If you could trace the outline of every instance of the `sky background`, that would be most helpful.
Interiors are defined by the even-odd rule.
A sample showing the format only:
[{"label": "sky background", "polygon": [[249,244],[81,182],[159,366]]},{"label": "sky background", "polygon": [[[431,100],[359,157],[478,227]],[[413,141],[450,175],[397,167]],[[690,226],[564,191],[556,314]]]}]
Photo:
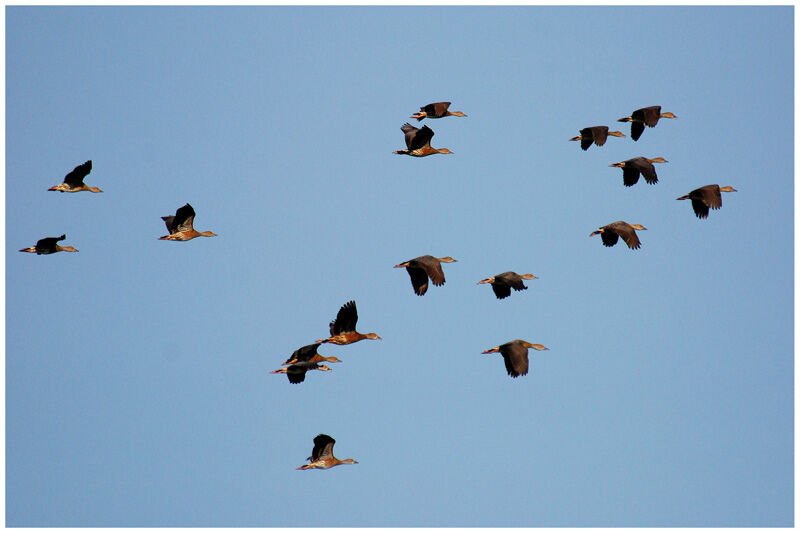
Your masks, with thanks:
[{"label": "sky background", "polygon": [[[6,7],[6,522],[16,526],[793,526],[793,168],[793,7],[127,8]],[[377,332],[384,339],[319,349],[344,361],[296,386],[271,373],[297,348],[324,336],[342,303],[357,301],[360,332]],[[447,283],[418,298],[399,263],[426,254],[459,260],[444,267]],[[507,376],[501,357],[480,352],[518,337],[551,349],[531,354],[531,372],[515,380]],[[183,243],[156,240],[166,232],[161,219],[189,201],[196,211],[195,228],[219,234]],[[641,249],[607,248],[588,233],[615,220],[644,224]],[[622,186],[622,171],[608,165],[637,156],[664,157],[657,185]],[[739,190],[723,194],[723,208],[701,221],[678,196],[712,182]],[[405,121],[434,129],[432,144],[455,152],[418,159],[400,155]],[[299,471],[320,432],[336,438],[335,455],[360,462],[326,471]],[[500,301],[479,280],[507,270],[537,275],[527,290]],[[629,125],[615,120],[649,104],[677,114],[632,142]],[[86,181],[104,194],[47,192],[87,158],[94,162]],[[608,125],[626,134],[585,152],[570,138],[592,125]],[[16,251],[63,232],[80,253],[37,256]],[[424,104],[446,100],[469,116],[417,122],[408,118]]]}]

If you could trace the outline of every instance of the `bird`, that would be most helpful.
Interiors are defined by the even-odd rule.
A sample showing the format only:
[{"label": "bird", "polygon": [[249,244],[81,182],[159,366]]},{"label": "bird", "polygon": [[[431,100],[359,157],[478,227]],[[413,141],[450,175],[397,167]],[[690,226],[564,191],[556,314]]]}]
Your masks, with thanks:
[{"label": "bird", "polygon": [[697,217],[703,219],[708,217],[709,212],[709,208],[714,209],[720,209],[722,205],[722,199],[721,192],[734,192],[738,191],[731,186],[720,187],[718,184],[710,184],[694,190],[687,194],[676,199],[679,200],[691,199],[693,209]]},{"label": "bird", "polygon": [[608,165],[611,167],[623,168],[623,184],[628,187],[632,186],[638,182],[640,174],[644,177],[645,181],[650,184],[654,184],[658,182],[656,171],[652,163],[666,163],[668,161],[661,157],[650,159],[643,157],[636,157],[625,161]]},{"label": "bird", "polygon": [[78,250],[71,246],[61,246],[57,244],[57,242],[65,239],[66,235],[64,234],[59,237],[49,237],[38,240],[35,246],[19,250],[21,252],[26,252],[35,253],[38,255],[47,255],[62,251],[67,252],[78,252]]},{"label": "bird", "polygon": [[437,149],[431,147],[430,142],[434,132],[426,125],[421,128],[417,128],[406,122],[401,128],[405,135],[405,141],[407,146],[407,150],[399,150],[392,152],[395,154],[403,154],[418,157],[422,157],[438,153],[449,154],[453,153],[449,149],[445,148]]},{"label": "bird", "polygon": [[370,339],[381,340],[381,337],[374,333],[361,334],[355,330],[358,318],[356,305],[354,301],[349,301],[343,305],[338,312],[335,320],[330,322],[329,327],[331,336],[326,339],[317,340],[317,343],[331,343],[339,345],[345,345],[357,342],[364,339]]},{"label": "bird", "polygon": [[457,261],[451,257],[436,258],[430,255],[424,255],[408,261],[395,265],[394,268],[398,268],[405,267],[409,274],[414,291],[417,295],[421,296],[425,294],[428,288],[428,278],[436,286],[440,286],[445,284],[445,277],[441,266],[441,262],[450,263]]},{"label": "bird", "polygon": [[644,130],[646,125],[649,127],[655,127],[660,118],[668,118],[672,119],[677,118],[673,113],[669,112],[661,113],[661,106],[650,106],[635,110],[630,116],[618,119],[618,122],[632,122],[631,127],[631,138],[636,142]]},{"label": "bird", "polygon": [[517,291],[527,290],[528,287],[524,285],[523,280],[539,279],[532,274],[527,274],[519,275],[514,272],[508,271],[485,279],[478,282],[480,284],[490,283],[495,294],[498,299],[503,299],[509,296],[512,288]]},{"label": "bird", "polygon": [[619,137],[626,137],[619,131],[607,131],[609,130],[608,126],[594,126],[592,127],[587,127],[580,130],[580,135],[569,140],[572,141],[581,141],[581,147],[584,151],[588,149],[593,142],[598,146],[603,146],[605,143],[608,135]]},{"label": "bird", "polygon": [[327,362],[342,362],[334,356],[328,357],[323,356],[318,353],[317,350],[319,343],[313,343],[297,349],[292,354],[283,364],[288,365],[306,362],[314,363]]},{"label": "bird", "polygon": [[630,249],[638,249],[641,245],[640,241],[634,230],[645,230],[648,229],[639,224],[629,224],[623,221],[617,221],[602,227],[590,234],[591,237],[600,233],[603,244],[608,247],[614,246],[617,242],[620,236]]},{"label": "bird", "polygon": [[351,458],[340,460],[333,456],[333,447],[336,441],[330,436],[323,434],[319,434],[314,439],[314,445],[311,456],[306,459],[311,463],[297,467],[297,470],[315,469],[326,469],[343,464],[358,464],[358,462]]},{"label": "bird", "polygon": [[165,216],[161,217],[165,223],[169,234],[158,238],[160,240],[187,241],[199,236],[210,237],[217,236],[214,232],[208,231],[198,232],[193,227],[193,221],[195,216],[195,212],[191,205],[187,203],[183,206],[178,208],[174,216]]},{"label": "bird", "polygon": [[523,340],[518,339],[481,352],[484,354],[488,354],[500,352],[503,357],[505,365],[508,375],[514,378],[528,373],[529,362],[528,359],[528,348],[532,348],[538,350],[548,350],[550,349],[540,344],[533,344]]},{"label": "bird", "polygon": [[63,183],[49,188],[48,191],[70,192],[89,191],[93,193],[98,193],[103,192],[100,188],[85,185],[83,181],[86,176],[92,171],[92,160],[89,160],[84,163],[77,166],[65,176]]},{"label": "bird", "polygon": [[420,107],[420,111],[411,116],[410,118],[415,118],[420,121],[427,117],[432,119],[437,118],[441,118],[447,116],[453,116],[466,117],[467,115],[460,111],[449,111],[450,102],[439,102],[433,103]]},{"label": "bird", "polygon": [[271,374],[286,373],[290,383],[295,384],[303,382],[307,371],[311,370],[330,371],[331,369],[325,365],[320,364],[308,361],[298,362],[286,367],[270,372]]}]

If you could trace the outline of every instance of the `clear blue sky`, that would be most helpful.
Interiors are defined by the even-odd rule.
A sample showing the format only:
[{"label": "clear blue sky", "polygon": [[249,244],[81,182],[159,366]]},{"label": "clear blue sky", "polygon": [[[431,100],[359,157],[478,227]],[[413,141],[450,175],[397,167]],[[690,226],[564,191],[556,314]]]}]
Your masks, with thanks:
[{"label": "clear blue sky", "polygon": [[[781,526],[793,525],[793,110],[793,7],[241,8],[6,8],[6,517],[8,526]],[[340,306],[352,298],[359,307],[358,329],[384,339],[319,350],[344,361],[296,386],[272,374],[293,350],[323,336]],[[404,146],[400,128],[421,105],[444,99],[469,116],[426,121],[435,132],[432,144],[455,152],[419,159],[391,154]],[[422,254],[456,257],[445,269],[447,284],[416,297],[406,272],[391,266]],[[507,376],[500,357],[480,352],[518,337],[551,348],[532,354],[531,373],[515,380]],[[183,243],[157,241],[166,230],[160,218],[189,201],[197,212],[195,227],[220,236]],[[299,471],[318,432],[334,436],[338,458],[354,457],[360,464],[326,471]],[[606,248],[589,232],[618,219],[644,224],[641,249]],[[737,188],[707,220],[698,220],[680,196],[710,182]],[[608,165],[637,156],[664,157],[657,185],[622,186],[622,171]],[[629,125],[615,122],[638,107],[658,104],[677,115],[631,141]],[[508,270],[537,275],[527,290],[500,301],[478,280]],[[86,181],[104,194],[46,192],[87,158],[95,165]],[[570,139],[583,127],[606,124],[627,134],[584,152]],[[16,252],[43,237],[64,234],[80,253],[39,256]]]}]

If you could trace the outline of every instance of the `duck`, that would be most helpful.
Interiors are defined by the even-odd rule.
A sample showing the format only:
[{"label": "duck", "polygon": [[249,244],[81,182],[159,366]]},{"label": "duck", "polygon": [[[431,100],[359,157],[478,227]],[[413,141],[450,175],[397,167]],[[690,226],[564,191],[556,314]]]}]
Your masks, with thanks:
[{"label": "duck", "polygon": [[653,163],[667,163],[668,161],[661,157],[650,159],[643,157],[636,157],[625,161],[608,165],[611,167],[623,168],[623,182],[625,186],[630,187],[637,183],[641,174],[647,183],[655,185],[658,181],[657,175]]},{"label": "duck", "polygon": [[450,256],[439,258],[429,255],[424,255],[414,259],[395,265],[394,268],[405,268],[409,274],[415,294],[421,296],[425,294],[428,288],[428,283],[429,277],[434,286],[441,286],[445,284],[445,278],[441,263],[451,263],[457,261]]},{"label": "duck", "polygon": [[323,339],[317,340],[317,343],[332,343],[338,345],[345,345],[354,343],[364,339],[381,340],[381,337],[374,333],[368,333],[364,334],[360,333],[355,330],[358,317],[356,305],[355,301],[351,300],[343,305],[338,312],[336,318],[329,323],[330,337]]},{"label": "duck", "polygon": [[709,213],[709,208],[716,210],[722,208],[722,197],[721,192],[738,192],[731,186],[725,186],[721,187],[716,184],[710,184],[694,190],[687,194],[676,199],[681,200],[691,199],[693,209],[697,217],[703,219],[707,218]]},{"label": "duck", "polygon": [[520,275],[512,271],[508,271],[482,280],[476,283],[481,284],[490,283],[497,299],[503,299],[510,296],[512,288],[517,291],[527,290],[528,287],[524,285],[523,280],[539,279],[531,273]]},{"label": "duck", "polygon": [[641,245],[639,238],[634,230],[645,230],[648,229],[639,224],[632,224],[622,221],[617,221],[602,227],[590,234],[591,237],[600,233],[603,244],[608,247],[614,246],[617,242],[620,236],[630,249],[638,249]]},{"label": "duck", "polygon": [[92,160],[89,160],[84,163],[77,166],[65,176],[63,183],[49,188],[48,191],[73,192],[88,191],[94,193],[99,193],[103,192],[100,188],[85,185],[83,180],[92,171]]},{"label": "duck", "polygon": [[356,460],[350,458],[342,460],[337,459],[333,454],[333,447],[336,441],[328,435],[324,434],[319,434],[314,439],[314,445],[311,456],[307,458],[309,464],[303,465],[297,468],[297,470],[317,469],[328,469],[335,466],[345,464],[359,464]]},{"label": "duck", "polygon": [[420,107],[420,111],[411,116],[410,118],[415,118],[419,121],[421,121],[425,118],[432,118],[430,119],[441,118],[447,116],[451,116],[466,117],[467,115],[460,111],[448,111],[451,102],[438,102],[436,103],[431,103],[425,106]]},{"label": "duck", "polygon": [[542,344],[533,344],[520,339],[516,339],[507,343],[500,345],[482,352],[483,354],[500,353],[503,357],[505,365],[508,375],[514,378],[526,375],[529,369],[528,350],[530,348],[537,350],[550,350]]},{"label": "duck", "polygon": [[217,235],[211,231],[198,232],[193,227],[193,221],[195,217],[195,212],[191,205],[187,203],[183,206],[178,208],[174,216],[162,216],[161,218],[165,223],[169,234],[165,236],[159,237],[159,240],[186,241],[193,239],[200,236],[207,237],[213,237]]},{"label": "duck", "polygon": [[650,106],[635,110],[630,116],[618,119],[618,122],[631,122],[631,138],[635,141],[637,141],[645,129],[645,125],[652,128],[656,126],[660,118],[668,118],[673,119],[678,118],[671,112],[661,113],[661,106]]},{"label": "duck", "polygon": [[285,373],[287,376],[290,383],[295,384],[303,382],[307,371],[311,370],[330,371],[331,369],[325,365],[320,364],[308,361],[303,361],[269,372],[275,374]]},{"label": "duck", "polygon": [[61,246],[57,244],[58,242],[66,239],[66,235],[64,234],[59,237],[49,237],[38,240],[35,246],[18,250],[22,252],[36,253],[38,255],[46,255],[58,252],[78,252],[78,250],[71,246]]},{"label": "duck", "polygon": [[392,152],[395,154],[403,154],[418,157],[423,157],[439,153],[444,154],[453,154],[450,150],[446,148],[437,149],[431,147],[430,142],[435,132],[426,125],[421,128],[417,128],[406,122],[401,128],[405,135],[405,141],[407,146],[407,150],[399,150]]},{"label": "duck", "polygon": [[626,137],[619,131],[609,131],[608,126],[594,126],[590,127],[587,127],[580,130],[580,135],[570,139],[570,141],[581,141],[581,147],[585,152],[593,143],[598,146],[602,146],[606,143],[607,136]]}]

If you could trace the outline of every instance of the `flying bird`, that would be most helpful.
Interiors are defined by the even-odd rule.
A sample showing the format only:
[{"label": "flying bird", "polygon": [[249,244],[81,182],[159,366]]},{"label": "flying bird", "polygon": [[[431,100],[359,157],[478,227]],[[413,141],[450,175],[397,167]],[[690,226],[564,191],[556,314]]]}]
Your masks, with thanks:
[{"label": "flying bird", "polygon": [[174,216],[162,216],[167,228],[169,234],[158,238],[160,240],[187,241],[199,236],[210,237],[216,236],[216,234],[210,231],[197,232],[193,227],[193,221],[195,217],[195,212],[191,205],[187,203],[183,206],[178,208]]},{"label": "flying bird", "polygon": [[483,351],[482,354],[500,353],[503,357],[505,365],[508,375],[514,378],[528,373],[529,364],[528,355],[528,348],[532,348],[538,350],[548,350],[550,349],[540,344],[533,344],[523,340],[517,339],[493,348]]},{"label": "flying bird", "polygon": [[49,237],[38,240],[35,246],[19,250],[21,252],[26,252],[35,253],[38,255],[47,255],[62,251],[67,252],[78,252],[78,250],[71,246],[66,246],[62,247],[56,243],[63,240],[67,237],[64,233],[61,237]]},{"label": "flying bird", "polygon": [[652,128],[656,126],[660,118],[668,118],[672,119],[677,118],[673,113],[669,112],[661,113],[661,106],[650,106],[635,110],[630,116],[618,119],[618,122],[631,122],[631,137],[635,142],[639,138],[645,129],[645,125]]},{"label": "flying bird", "polygon": [[446,116],[453,116],[466,117],[467,115],[460,111],[449,111],[450,102],[438,102],[436,103],[432,103],[422,107],[420,107],[420,111],[411,116],[410,118],[415,118],[420,121],[427,117],[432,119],[445,117]]},{"label": "flying bird", "polygon": [[297,467],[298,470],[315,469],[326,469],[343,464],[358,464],[358,462],[351,458],[340,460],[333,455],[333,447],[336,441],[330,436],[323,434],[319,434],[314,440],[314,446],[311,456],[306,459],[311,463]]},{"label": "flying bird", "polygon": [[85,185],[83,181],[86,176],[92,171],[92,160],[89,160],[84,163],[77,166],[64,177],[64,182],[58,185],[49,188],[48,191],[72,192],[87,191],[95,193],[103,192],[100,188]]},{"label": "flying bird", "polygon": [[331,343],[339,345],[345,345],[357,342],[364,339],[372,339],[381,340],[381,337],[374,333],[361,334],[355,330],[358,317],[355,301],[349,301],[342,306],[338,312],[335,320],[331,321],[329,325],[330,335],[327,339],[318,340],[317,343]]},{"label": "flying bird", "polygon": [[326,357],[319,354],[317,350],[319,346],[319,342],[318,343],[310,344],[297,349],[292,354],[283,364],[285,365],[289,365],[308,362],[312,363],[329,362],[342,362],[334,356]]},{"label": "flying bird", "polygon": [[634,230],[645,230],[648,229],[639,224],[629,224],[623,221],[617,221],[602,227],[590,234],[591,237],[600,233],[603,244],[608,247],[614,246],[617,242],[620,236],[630,249],[638,249],[641,245],[639,238]]},{"label": "flying bird", "polygon": [[405,267],[410,277],[415,294],[421,296],[425,294],[428,288],[428,279],[436,286],[444,285],[445,279],[441,264],[443,262],[448,263],[457,262],[451,257],[436,258],[430,255],[424,255],[408,261],[395,265],[394,268],[400,268]]},{"label": "flying bird", "polygon": [[449,154],[453,153],[447,148],[436,149],[431,147],[430,142],[435,132],[426,125],[421,128],[417,128],[406,122],[401,128],[405,135],[406,150],[399,150],[392,152],[395,154],[403,154],[418,157],[423,157],[438,153]]},{"label": "flying bird", "polygon": [[607,136],[625,137],[620,131],[607,131],[609,130],[608,126],[594,126],[592,127],[587,127],[580,130],[580,135],[570,139],[570,141],[581,141],[581,147],[585,152],[593,143],[598,146],[602,146],[606,143]]},{"label": "flying bird", "polygon": [[717,210],[721,208],[722,204],[722,197],[721,192],[737,192],[732,186],[727,186],[721,187],[716,184],[711,184],[699,188],[692,191],[688,194],[676,199],[679,200],[691,199],[693,209],[697,217],[703,219],[708,217],[709,212],[709,208]]},{"label": "flying bird", "polygon": [[517,291],[527,290],[528,287],[524,285],[523,280],[539,279],[531,273],[520,275],[514,272],[508,271],[485,279],[478,282],[480,284],[490,283],[497,299],[503,299],[510,296],[512,288]]},{"label": "flying bird", "polygon": [[303,382],[307,371],[311,370],[330,371],[331,369],[325,365],[320,364],[307,361],[303,362],[298,362],[286,367],[270,372],[270,373],[275,374],[286,373],[290,383],[295,384]]},{"label": "flying bird", "polygon": [[636,157],[629,160],[609,165],[611,167],[623,168],[623,182],[625,186],[630,187],[637,183],[641,174],[647,183],[654,184],[658,182],[657,175],[653,163],[666,163],[667,161],[661,157],[650,159],[642,157]]}]

